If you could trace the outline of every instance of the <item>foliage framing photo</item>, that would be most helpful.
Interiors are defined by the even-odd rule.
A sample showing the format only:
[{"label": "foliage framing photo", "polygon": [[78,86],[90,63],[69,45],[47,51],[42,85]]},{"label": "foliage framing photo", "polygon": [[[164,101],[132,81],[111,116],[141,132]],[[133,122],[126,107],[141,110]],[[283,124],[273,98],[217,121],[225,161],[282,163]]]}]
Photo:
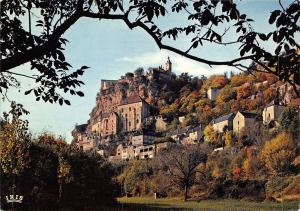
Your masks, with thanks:
[{"label": "foliage framing photo", "polygon": [[[24,109],[22,105],[12,102],[11,109],[8,113],[4,113],[4,119],[0,121],[0,156],[1,194],[1,209],[18,208],[29,210],[55,210],[67,208],[76,208],[76,209],[107,206],[113,203],[113,194],[114,186],[110,177],[111,172],[109,165],[97,153],[85,153],[67,144],[64,138],[48,133],[44,133],[33,139],[28,129],[28,121],[20,119],[23,114],[28,112]],[[5,195],[19,195],[23,196],[23,200],[21,204],[12,204],[5,201]]]},{"label": "foliage framing photo", "polygon": [[[63,92],[73,95],[83,96],[85,94],[75,89],[84,83],[78,79],[88,67],[83,66],[75,71],[69,72],[71,65],[65,60],[64,48],[68,41],[64,37],[64,33],[81,18],[89,18],[99,20],[119,20],[125,22],[129,29],[141,28],[151,37],[159,48],[171,51],[190,59],[213,66],[218,65],[224,65],[236,68],[243,71],[260,71],[270,73],[291,84],[297,93],[296,87],[299,83],[299,56],[297,52],[299,44],[295,38],[299,35],[299,23],[300,9],[299,0],[290,1],[286,7],[278,0],[278,9],[270,11],[268,24],[276,28],[269,32],[257,32],[252,24],[256,20],[239,10],[239,2],[228,0],[201,0],[197,1],[185,0],[176,1],[158,0],[132,0],[128,1],[118,0],[60,0],[54,1],[32,0],[18,0],[14,1],[4,0],[1,4],[1,53],[0,92],[5,97],[8,87],[19,87],[20,83],[17,76],[30,78],[36,82],[36,87],[25,91],[25,95],[32,93],[39,100],[52,103],[57,102],[61,105],[65,104],[70,105],[69,101],[63,96]],[[218,61],[210,60],[197,56],[196,50],[209,45],[220,45],[226,47],[232,45],[238,47],[239,57],[226,61]],[[159,22],[179,14],[186,24],[167,29],[161,29]],[[170,43],[168,39],[172,39],[176,42],[181,37],[187,37],[191,40],[184,50],[164,43]],[[29,62],[34,73],[16,72],[13,68]],[[264,48],[265,44],[272,42],[274,47],[270,52]],[[244,62],[251,62],[252,66],[246,66]],[[235,37],[230,36],[230,31],[234,33]]]}]

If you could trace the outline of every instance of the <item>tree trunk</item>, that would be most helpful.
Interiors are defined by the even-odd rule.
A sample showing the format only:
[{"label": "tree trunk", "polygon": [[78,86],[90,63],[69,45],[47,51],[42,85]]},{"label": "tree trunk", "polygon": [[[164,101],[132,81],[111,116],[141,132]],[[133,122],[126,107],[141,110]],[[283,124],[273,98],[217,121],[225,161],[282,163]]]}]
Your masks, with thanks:
[{"label": "tree trunk", "polygon": [[188,186],[186,185],[184,189],[185,189],[184,192],[185,190],[184,197],[184,202],[186,202],[188,197]]},{"label": "tree trunk", "polygon": [[63,189],[63,185],[61,182],[59,185],[59,204],[61,201]]}]

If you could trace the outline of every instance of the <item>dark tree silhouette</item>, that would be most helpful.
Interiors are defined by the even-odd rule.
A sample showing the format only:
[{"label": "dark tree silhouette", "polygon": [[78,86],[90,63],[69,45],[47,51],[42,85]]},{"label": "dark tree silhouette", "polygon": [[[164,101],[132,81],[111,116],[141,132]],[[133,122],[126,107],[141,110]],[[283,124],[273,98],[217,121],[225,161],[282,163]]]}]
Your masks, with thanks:
[{"label": "dark tree silhouette", "polygon": [[[123,2],[123,0],[58,0],[54,1],[38,0],[2,0],[1,5],[1,58],[0,83],[0,92],[5,96],[5,90],[12,86],[19,86],[19,81],[14,77],[21,76],[30,78],[36,81],[37,87],[26,91],[25,94],[34,93],[37,100],[42,99],[51,103],[56,102],[70,104],[68,100],[64,99],[60,91],[74,95],[83,96],[83,93],[74,89],[84,83],[77,78],[89,67],[84,66],[74,72],[68,73],[71,65],[65,61],[64,50],[67,40],[62,37],[64,33],[81,18],[94,18],[100,20],[107,19],[124,21],[130,29],[141,28],[151,36],[160,49],[165,49],[196,61],[211,65],[225,65],[237,68],[244,71],[259,71],[268,72],[275,75],[294,86],[299,85],[299,56],[297,52],[299,45],[295,39],[299,34],[300,29],[298,20],[300,15],[300,9],[299,0],[292,1],[287,7],[283,6],[280,0],[278,2],[278,9],[271,12],[268,24],[275,25],[276,29],[270,32],[257,32],[251,24],[253,20],[239,11],[238,5],[229,0],[177,0],[173,1],[161,0],[134,0]],[[192,50],[198,49],[207,44],[212,45],[238,45],[240,56],[227,61],[213,61],[195,55]],[[160,29],[158,20],[166,17],[167,12],[171,15],[177,13],[186,19],[186,25],[165,30]],[[179,36],[189,36],[193,37],[187,49],[180,49],[164,43],[167,38],[177,40]],[[31,64],[31,68],[37,70],[34,76],[23,73],[15,72],[13,68],[28,62]],[[275,52],[269,52],[263,48],[263,43],[270,41],[274,42]],[[235,29],[236,37],[231,40],[225,39],[229,31]],[[256,66],[255,70],[244,65],[247,60],[253,62]],[[42,33],[34,33],[31,27],[36,27]],[[22,22],[28,18],[29,24],[26,28]],[[39,13],[39,17],[31,17]]]},{"label": "dark tree silhouette", "polygon": [[195,183],[195,178],[197,171],[197,166],[201,163],[206,162],[207,158],[207,154],[206,154],[208,150],[207,146],[191,145],[181,146],[183,145],[175,145],[168,150],[164,152],[159,154],[155,160],[159,168],[170,180],[171,184],[178,187],[184,191],[184,201],[188,200],[188,191],[191,186]]}]

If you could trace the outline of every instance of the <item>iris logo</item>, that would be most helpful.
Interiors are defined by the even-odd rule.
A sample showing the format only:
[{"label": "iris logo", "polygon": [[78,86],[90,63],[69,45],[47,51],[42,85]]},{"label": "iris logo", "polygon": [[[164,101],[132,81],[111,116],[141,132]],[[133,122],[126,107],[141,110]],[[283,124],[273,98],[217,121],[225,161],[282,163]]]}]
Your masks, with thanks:
[{"label": "iris logo", "polygon": [[9,203],[22,203],[23,199],[23,196],[19,195],[10,195],[5,197],[8,204]]}]

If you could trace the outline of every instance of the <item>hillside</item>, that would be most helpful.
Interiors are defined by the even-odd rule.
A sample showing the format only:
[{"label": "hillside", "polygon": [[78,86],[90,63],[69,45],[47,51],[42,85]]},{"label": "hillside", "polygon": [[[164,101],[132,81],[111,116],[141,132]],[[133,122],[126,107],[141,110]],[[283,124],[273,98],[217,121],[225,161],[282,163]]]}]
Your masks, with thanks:
[{"label": "hillside", "polygon": [[[194,77],[184,73],[177,75],[172,72],[172,62],[168,59],[164,67],[150,68],[146,71],[141,68],[136,69],[133,73],[129,72],[117,80],[101,80],[100,90],[96,97],[96,105],[92,110],[87,124],[76,126],[72,133],[74,137],[74,143],[85,150],[103,148],[100,146],[104,146],[112,145],[109,143],[132,145],[133,137],[139,134],[143,135],[147,135],[147,138],[143,137],[142,144],[153,143],[153,140],[165,137],[165,134],[171,134],[176,130],[201,126],[201,130],[213,120],[223,115],[240,111],[257,113],[261,114],[264,108],[272,101],[280,102],[285,105],[290,104],[295,101],[296,96],[292,87],[277,80],[276,77],[270,74],[260,72],[250,73],[245,72],[237,74],[232,72],[221,75],[213,75],[208,78],[204,77]],[[118,145],[114,145],[114,150]],[[149,138],[149,141],[143,140]]]}]

